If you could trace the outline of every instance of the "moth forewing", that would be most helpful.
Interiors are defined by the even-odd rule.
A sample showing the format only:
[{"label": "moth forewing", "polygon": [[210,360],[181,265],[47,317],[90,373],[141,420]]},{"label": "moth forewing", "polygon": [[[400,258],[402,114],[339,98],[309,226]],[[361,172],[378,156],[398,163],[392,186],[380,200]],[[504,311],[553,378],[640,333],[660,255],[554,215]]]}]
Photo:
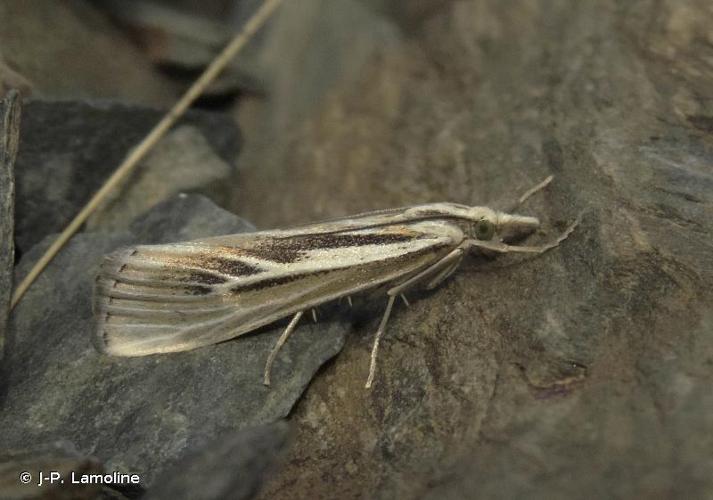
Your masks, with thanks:
[{"label": "moth forewing", "polygon": [[554,242],[539,247],[510,245],[530,234],[540,225],[538,219],[495,211],[487,207],[472,207],[449,203],[435,203],[367,213],[291,229],[222,236],[174,244],[138,246],[116,252],[107,257],[97,277],[94,304],[96,317],[95,344],[100,351],[119,356],[136,356],[187,350],[224,341],[289,316],[294,317],[268,357],[264,375],[265,384],[269,384],[269,369],[278,349],[285,342],[304,312],[323,303],[385,284],[389,284],[387,305],[374,341],[367,387],[371,385],[375,371],[377,350],[396,297],[412,286],[424,284],[428,288],[435,287],[455,271],[466,251],[473,248],[499,252],[543,252],[555,247],[573,231],[577,221]]},{"label": "moth forewing", "polygon": [[323,303],[386,283],[402,279],[437,261],[463,241],[464,235],[459,226],[447,221],[428,220],[410,223],[372,227],[367,229],[322,233],[322,225],[315,225],[313,231],[285,232],[267,232],[221,237],[169,245],[139,246],[118,252],[108,257],[100,271],[96,287],[95,309],[98,323],[95,340],[100,350],[113,355],[134,356],[187,350],[223,341]]}]

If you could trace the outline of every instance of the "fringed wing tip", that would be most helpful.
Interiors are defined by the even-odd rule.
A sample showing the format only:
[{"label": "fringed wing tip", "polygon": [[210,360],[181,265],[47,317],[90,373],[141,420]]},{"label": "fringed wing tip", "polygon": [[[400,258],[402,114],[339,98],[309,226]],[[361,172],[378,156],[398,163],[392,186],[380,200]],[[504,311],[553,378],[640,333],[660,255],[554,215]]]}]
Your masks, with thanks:
[{"label": "fringed wing tip", "polygon": [[173,260],[189,254],[174,245],[162,247],[157,245],[131,247],[119,250],[106,256],[95,279],[93,305],[95,324],[93,334],[93,344],[99,352],[110,355],[131,357],[188,350],[232,337],[235,325],[223,320],[235,311],[230,304],[225,304],[222,295],[213,293],[214,287],[195,280],[197,271],[183,268]]},{"label": "fringed wing tip", "polygon": [[115,286],[116,280],[113,276],[119,274],[127,262],[130,256],[136,253],[136,249],[130,247],[121,249],[105,256],[95,280],[93,294],[93,301],[92,306],[94,317],[94,326],[92,338],[92,342],[96,350],[102,354],[115,355],[122,355],[122,353],[114,351],[107,329],[107,321],[109,316],[108,307],[111,298],[108,292]]}]

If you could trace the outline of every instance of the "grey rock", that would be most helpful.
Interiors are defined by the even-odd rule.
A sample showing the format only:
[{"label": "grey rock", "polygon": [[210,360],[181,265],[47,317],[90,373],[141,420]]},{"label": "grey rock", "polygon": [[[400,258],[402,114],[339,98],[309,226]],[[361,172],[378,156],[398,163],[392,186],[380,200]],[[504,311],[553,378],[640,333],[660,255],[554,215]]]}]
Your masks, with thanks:
[{"label": "grey rock", "polygon": [[[254,231],[254,226],[250,223],[220,209],[210,200],[202,196],[180,194],[174,198],[162,202],[132,222],[129,228],[135,239],[143,244],[157,244],[189,240],[223,234]],[[240,222],[236,230],[236,218]]]},{"label": "grey rock", "polygon": [[15,91],[11,91],[0,103],[0,376],[2,376],[2,360],[4,356],[4,342],[13,282],[14,252],[14,216],[15,188],[14,169],[19,141],[21,106],[19,94]]},{"label": "grey rock", "polygon": [[[257,35],[265,38],[257,44],[253,54],[245,54],[247,71],[265,84],[267,99],[260,99],[259,103],[240,101],[235,113],[249,138],[239,160],[241,168],[249,172],[244,178],[250,185],[241,184],[242,190],[241,204],[251,220],[269,222],[268,226],[289,224],[300,214],[292,214],[292,219],[281,217],[288,208],[286,203],[277,202],[268,212],[251,208],[262,204],[262,200],[255,194],[268,186],[285,186],[279,191],[289,196],[290,186],[285,183],[285,171],[278,162],[290,162],[285,149],[296,127],[313,112],[315,106],[329,95],[330,89],[338,82],[351,79],[360,74],[364,64],[380,49],[397,44],[400,39],[399,34],[393,25],[374,13],[363,2],[350,0],[303,0],[299,2],[285,2],[276,13],[267,29]],[[251,0],[240,4],[236,10],[240,20],[244,19],[252,13],[258,3]],[[260,165],[261,177],[256,179],[249,173],[255,165]],[[324,218],[334,214],[318,214]]]},{"label": "grey rock", "polygon": [[163,65],[173,65],[189,69],[195,69],[207,66],[222,48],[228,43],[233,33],[224,22],[204,16],[203,7],[196,12],[144,0],[119,1],[115,0],[100,0],[99,5],[118,21],[136,35],[147,54],[154,62]]},{"label": "grey rock", "polygon": [[231,174],[231,167],[214,153],[209,143],[197,128],[189,125],[184,125],[169,132],[144,159],[141,166],[133,173],[120,189],[115,189],[111,195],[87,221],[87,229],[117,230],[127,228],[132,220],[149,209],[159,200],[166,200],[180,192],[193,191],[225,181]]},{"label": "grey rock", "polygon": [[[159,110],[116,104],[32,101],[27,104],[21,129],[22,147],[17,159],[16,243],[21,253],[49,234],[61,231],[120,164],[130,149],[134,147],[163,116]],[[136,170],[120,193],[114,206],[119,213],[104,212],[103,219],[116,226],[128,223],[134,215],[172,194],[189,188],[209,194],[220,202],[231,197],[230,183],[215,181],[232,163],[239,149],[239,134],[232,120],[220,114],[192,111],[179,121],[179,125]],[[208,145],[218,154],[218,158],[208,150]],[[173,172],[174,168],[184,174],[180,176]],[[169,182],[157,183],[157,177]],[[95,217],[93,225],[98,226],[99,219]]]},{"label": "grey rock", "polygon": [[265,475],[286,444],[288,426],[283,421],[279,423],[252,428],[218,437],[200,449],[194,451],[174,467],[156,479],[156,485],[147,492],[143,500],[174,500],[184,498],[194,500],[247,500],[255,497]]},{"label": "grey rock", "polygon": [[[233,11],[245,7],[245,2],[192,2],[182,5],[172,2],[161,2],[142,0],[98,0],[94,3],[104,10],[126,30],[128,36],[138,43],[151,61],[168,73],[173,79],[188,87],[221,51],[235,34],[241,30],[245,20],[240,16],[234,20]],[[262,94],[264,90],[261,81],[249,71],[257,40],[263,36],[261,30],[219,76],[206,88],[201,97],[201,102],[216,104],[222,101],[227,103],[229,97],[241,92]],[[257,9],[249,10],[250,15]]]},{"label": "grey rock", "polygon": [[89,3],[75,0],[64,2],[47,2],[40,0],[29,0],[21,2],[0,2],[0,18],[7,20],[0,28],[0,77],[7,73],[3,66],[15,74],[10,81],[21,82],[30,87],[33,96],[48,99],[109,99],[150,106],[168,106],[178,97],[178,88],[155,69],[144,55],[104,16]]},{"label": "grey rock", "polygon": [[24,96],[31,95],[31,83],[25,78],[10,67],[7,64],[3,59],[0,52],[0,95],[4,95],[11,90],[16,90]]},{"label": "grey rock", "polygon": [[0,454],[0,497],[4,500],[94,500],[100,495],[101,485],[95,484],[77,484],[72,481],[72,473],[77,481],[84,474],[101,474],[105,471],[97,460],[83,455],[70,443],[63,440],[47,444],[37,445],[27,449],[3,450]]},{"label": "grey rock", "polygon": [[[297,434],[286,465],[266,488],[261,498],[288,498],[296,492],[305,497],[386,498],[710,498],[713,487],[713,402],[710,389],[713,378],[713,141],[713,46],[710,42],[713,11],[700,0],[562,2],[558,1],[509,2],[471,0],[446,3],[414,24],[401,42],[385,47],[329,88],[328,98],[311,107],[302,122],[293,123],[289,136],[267,134],[262,138],[272,149],[255,155],[240,173],[250,199],[236,198],[235,211],[266,227],[429,201],[492,205],[515,197],[550,173],[556,175],[553,184],[521,209],[542,219],[542,231],[528,241],[548,241],[583,211],[583,223],[559,249],[541,257],[469,258],[451,279],[433,292],[409,294],[411,308],[396,306],[385,335],[375,387],[369,394],[361,389],[371,341],[384,302],[377,302],[344,354],[317,379],[293,415]],[[305,38],[290,41],[295,49],[330,33],[347,33],[334,10],[328,15],[280,20],[315,27]],[[308,105],[309,83],[323,68],[300,63],[306,88],[291,88],[295,81],[277,74],[276,86],[295,96],[284,111]],[[365,44],[366,28],[341,41],[347,46]]]},{"label": "grey rock", "polygon": [[[340,350],[347,328],[342,318],[328,315],[315,325],[304,323],[279,354],[270,389],[262,385],[262,373],[267,355],[285,325],[278,325],[221,344],[173,355],[130,358],[109,357],[98,354],[91,345],[92,327],[91,296],[94,277],[104,255],[118,247],[143,241],[162,242],[244,231],[252,227],[197,195],[185,195],[159,205],[124,233],[79,233],[40,276],[14,311],[7,345],[9,374],[5,381],[7,396],[0,419],[0,448],[63,439],[75,442],[79,450],[97,456],[109,471],[141,474],[142,486],[150,486],[158,474],[183,457],[186,452],[204,444],[219,435],[251,426],[273,422],[286,416],[320,366]],[[22,275],[48,244],[48,239],[23,257],[19,270]]]}]

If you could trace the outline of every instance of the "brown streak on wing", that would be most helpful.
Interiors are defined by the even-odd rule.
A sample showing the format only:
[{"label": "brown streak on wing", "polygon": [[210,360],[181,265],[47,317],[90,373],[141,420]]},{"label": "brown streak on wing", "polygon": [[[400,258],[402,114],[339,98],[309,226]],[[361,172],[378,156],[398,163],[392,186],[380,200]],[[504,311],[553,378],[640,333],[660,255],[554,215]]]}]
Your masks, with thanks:
[{"label": "brown streak on wing", "polygon": [[297,273],[257,281],[243,285],[237,285],[231,288],[230,292],[235,295],[246,292],[251,291],[261,290],[265,288],[288,283],[299,279],[303,279],[306,275],[313,276],[324,275],[333,271],[331,270],[323,270],[321,271],[313,271],[306,273],[297,274]]},{"label": "brown streak on wing", "polygon": [[[235,295],[246,292],[256,291],[275,286],[285,284],[308,277],[321,276],[325,276],[336,271],[340,270],[340,268],[335,268],[316,271],[312,271],[301,273],[295,273],[277,277],[254,281],[246,284],[234,286],[230,288],[230,292]],[[390,266],[399,267],[402,261],[408,261],[425,254],[436,252],[445,247],[451,247],[445,243],[440,245],[434,245],[387,259]],[[367,269],[375,265],[371,262],[362,264],[351,265],[350,268],[357,272],[361,269]]]},{"label": "brown streak on wing", "polygon": [[188,282],[195,282],[206,285],[213,285],[222,284],[228,281],[228,279],[217,275],[200,271],[192,271],[186,276],[185,281]]},{"label": "brown streak on wing", "polygon": [[267,240],[258,240],[255,245],[247,248],[224,246],[217,247],[216,251],[235,256],[248,256],[283,264],[295,263],[304,258],[310,250],[356,247],[371,245],[386,245],[395,243],[411,241],[425,237],[420,233],[407,230],[402,227],[383,234],[339,234],[341,233],[294,235],[283,238],[271,238]]}]

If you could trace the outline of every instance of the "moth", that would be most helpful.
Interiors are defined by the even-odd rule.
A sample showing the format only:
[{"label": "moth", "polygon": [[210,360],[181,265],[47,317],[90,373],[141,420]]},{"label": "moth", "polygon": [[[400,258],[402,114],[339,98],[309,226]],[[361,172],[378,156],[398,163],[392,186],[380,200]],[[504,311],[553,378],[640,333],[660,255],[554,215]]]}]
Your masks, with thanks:
[{"label": "moth", "polygon": [[[574,230],[577,220],[553,242],[540,246],[524,246],[513,244],[534,232],[540,225],[538,218],[499,211],[483,206],[469,206],[452,203],[430,203],[356,215],[284,230],[274,230],[214,237],[179,243],[133,246],[106,256],[95,282],[94,308],[96,320],[94,339],[98,351],[117,356],[139,356],[188,350],[228,340],[284,318],[292,318],[267,358],[263,378],[264,384],[269,386],[271,367],[277,354],[305,312],[321,304],[380,286],[386,286],[387,304],[374,339],[366,388],[371,387],[375,374],[378,349],[396,298],[414,286],[436,287],[454,272],[467,252],[472,249],[501,253],[517,252],[539,254],[556,247]],[[518,205],[552,181],[550,177],[522,195]]]}]

